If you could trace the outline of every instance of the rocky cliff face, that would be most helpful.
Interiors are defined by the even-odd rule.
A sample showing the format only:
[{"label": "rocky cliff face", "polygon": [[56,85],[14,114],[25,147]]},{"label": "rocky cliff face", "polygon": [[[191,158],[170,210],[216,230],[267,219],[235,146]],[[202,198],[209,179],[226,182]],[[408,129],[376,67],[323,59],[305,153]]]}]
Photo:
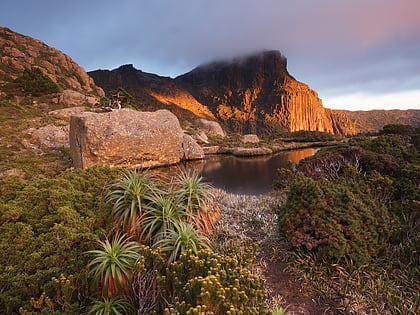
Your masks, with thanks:
[{"label": "rocky cliff face", "polygon": [[25,68],[38,67],[62,88],[76,91],[80,93],[96,96],[100,96],[104,94],[102,89],[96,86],[93,80],[88,75],[83,68],[78,65],[67,55],[33,38],[16,33],[7,28],[0,27],[0,91],[2,85],[13,80],[22,74]]},{"label": "rocky cliff face", "polygon": [[286,129],[290,131],[307,130],[327,132],[341,135],[352,134],[357,132],[352,122],[343,115],[338,115],[330,110],[323,107],[322,102],[315,91],[311,90],[306,84],[297,81],[287,72],[287,60],[277,51],[268,51],[262,53],[225,62],[218,62],[199,67],[177,78],[176,81],[193,95],[199,102],[208,106],[215,116],[225,124],[231,130],[242,133],[270,133],[277,130]]},{"label": "rocky cliff face", "polygon": [[385,125],[390,124],[405,124],[410,125],[416,127],[420,127],[420,110],[382,110],[360,111],[334,110],[334,112],[342,114],[347,116],[356,126],[360,131],[365,132],[375,132],[381,130]]}]

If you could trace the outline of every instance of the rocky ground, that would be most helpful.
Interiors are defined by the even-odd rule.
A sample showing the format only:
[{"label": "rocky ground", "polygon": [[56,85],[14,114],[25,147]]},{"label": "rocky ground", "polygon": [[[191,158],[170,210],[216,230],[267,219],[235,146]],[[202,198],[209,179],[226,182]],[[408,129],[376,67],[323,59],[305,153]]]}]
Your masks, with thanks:
[{"label": "rocky ground", "polygon": [[218,225],[217,238],[220,243],[230,240],[242,240],[250,238],[258,245],[258,251],[256,265],[258,273],[265,278],[269,296],[267,303],[270,308],[284,307],[292,315],[337,314],[332,306],[320,301],[295,275],[290,272],[286,261],[287,251],[279,245],[277,229],[277,220],[278,206],[284,202],[286,197],[284,193],[274,192],[265,195],[257,196],[238,195],[230,194],[217,188],[214,193],[221,212],[221,218]]}]

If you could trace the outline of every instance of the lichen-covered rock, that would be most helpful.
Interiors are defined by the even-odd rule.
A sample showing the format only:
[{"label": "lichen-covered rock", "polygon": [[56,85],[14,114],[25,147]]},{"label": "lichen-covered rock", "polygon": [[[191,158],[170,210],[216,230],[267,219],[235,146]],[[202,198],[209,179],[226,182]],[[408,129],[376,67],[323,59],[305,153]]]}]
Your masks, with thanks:
[{"label": "lichen-covered rock", "polygon": [[203,150],[205,154],[219,154],[221,149],[221,147],[219,146],[211,146],[207,147],[203,147]]},{"label": "lichen-covered rock", "polygon": [[[186,145],[186,138],[175,115],[167,110],[159,110],[155,112],[140,112],[129,109],[123,109],[105,113],[95,113],[87,112],[72,116],[70,124],[70,152],[75,168],[85,168],[94,165],[126,166],[134,168],[144,168],[174,164],[185,158],[197,158],[198,152],[190,143]],[[194,141],[189,137],[188,142]]]},{"label": "lichen-covered rock", "polygon": [[243,135],[241,139],[243,141],[241,142],[248,143],[259,143],[259,141],[260,141],[258,136],[254,134],[245,134],[247,135]]},{"label": "lichen-covered rock", "polygon": [[191,160],[200,159],[204,158],[204,152],[203,150],[191,136],[184,134],[183,138],[182,147],[184,151],[184,155],[183,159],[187,160]]},{"label": "lichen-covered rock", "polygon": [[205,119],[198,119],[194,121],[194,125],[199,129],[205,132],[206,135],[211,136],[218,136],[225,137],[226,135],[224,131],[218,122],[214,121],[210,121]]},{"label": "lichen-covered rock", "polygon": [[67,106],[87,105],[91,105],[91,106],[97,103],[98,99],[98,98],[87,96],[79,92],[72,90],[65,90],[61,93],[59,93],[59,102]]}]

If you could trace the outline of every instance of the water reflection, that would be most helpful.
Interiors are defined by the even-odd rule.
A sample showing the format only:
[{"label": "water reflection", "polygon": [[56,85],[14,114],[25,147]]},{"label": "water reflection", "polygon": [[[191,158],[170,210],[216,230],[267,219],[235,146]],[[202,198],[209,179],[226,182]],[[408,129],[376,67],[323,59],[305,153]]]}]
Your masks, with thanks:
[{"label": "water reflection", "polygon": [[214,186],[236,194],[243,194],[256,195],[265,193],[270,191],[277,168],[286,168],[290,164],[295,165],[302,159],[315,153],[316,149],[312,148],[309,148],[300,150],[283,152],[268,156],[254,157],[237,157],[230,155],[221,155],[207,156],[205,160],[190,161],[174,167],[156,169],[160,173],[173,174],[181,169],[185,169],[199,173],[203,178]]}]

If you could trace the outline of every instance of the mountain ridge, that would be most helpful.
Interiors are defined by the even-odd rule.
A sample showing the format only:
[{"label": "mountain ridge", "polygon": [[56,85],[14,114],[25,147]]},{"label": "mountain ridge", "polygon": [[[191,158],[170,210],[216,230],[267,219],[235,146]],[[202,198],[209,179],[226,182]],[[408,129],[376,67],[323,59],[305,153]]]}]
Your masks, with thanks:
[{"label": "mountain ridge", "polygon": [[97,84],[106,90],[115,89],[121,86],[134,96],[144,99],[139,102],[146,105],[144,100],[152,98],[161,104],[166,103],[189,110],[187,103],[193,108],[197,106],[201,108],[200,113],[206,113],[208,118],[216,119],[223,124],[225,128],[232,132],[266,134],[283,130],[293,131],[302,130],[309,130],[327,132],[342,135],[355,134],[357,131],[352,122],[345,116],[324,108],[318,94],[307,85],[296,80],[287,70],[287,59],[278,51],[264,51],[256,54],[201,65],[188,72],[173,79],[143,72],[136,69],[131,65],[126,65],[113,70],[100,70],[89,72]]}]

